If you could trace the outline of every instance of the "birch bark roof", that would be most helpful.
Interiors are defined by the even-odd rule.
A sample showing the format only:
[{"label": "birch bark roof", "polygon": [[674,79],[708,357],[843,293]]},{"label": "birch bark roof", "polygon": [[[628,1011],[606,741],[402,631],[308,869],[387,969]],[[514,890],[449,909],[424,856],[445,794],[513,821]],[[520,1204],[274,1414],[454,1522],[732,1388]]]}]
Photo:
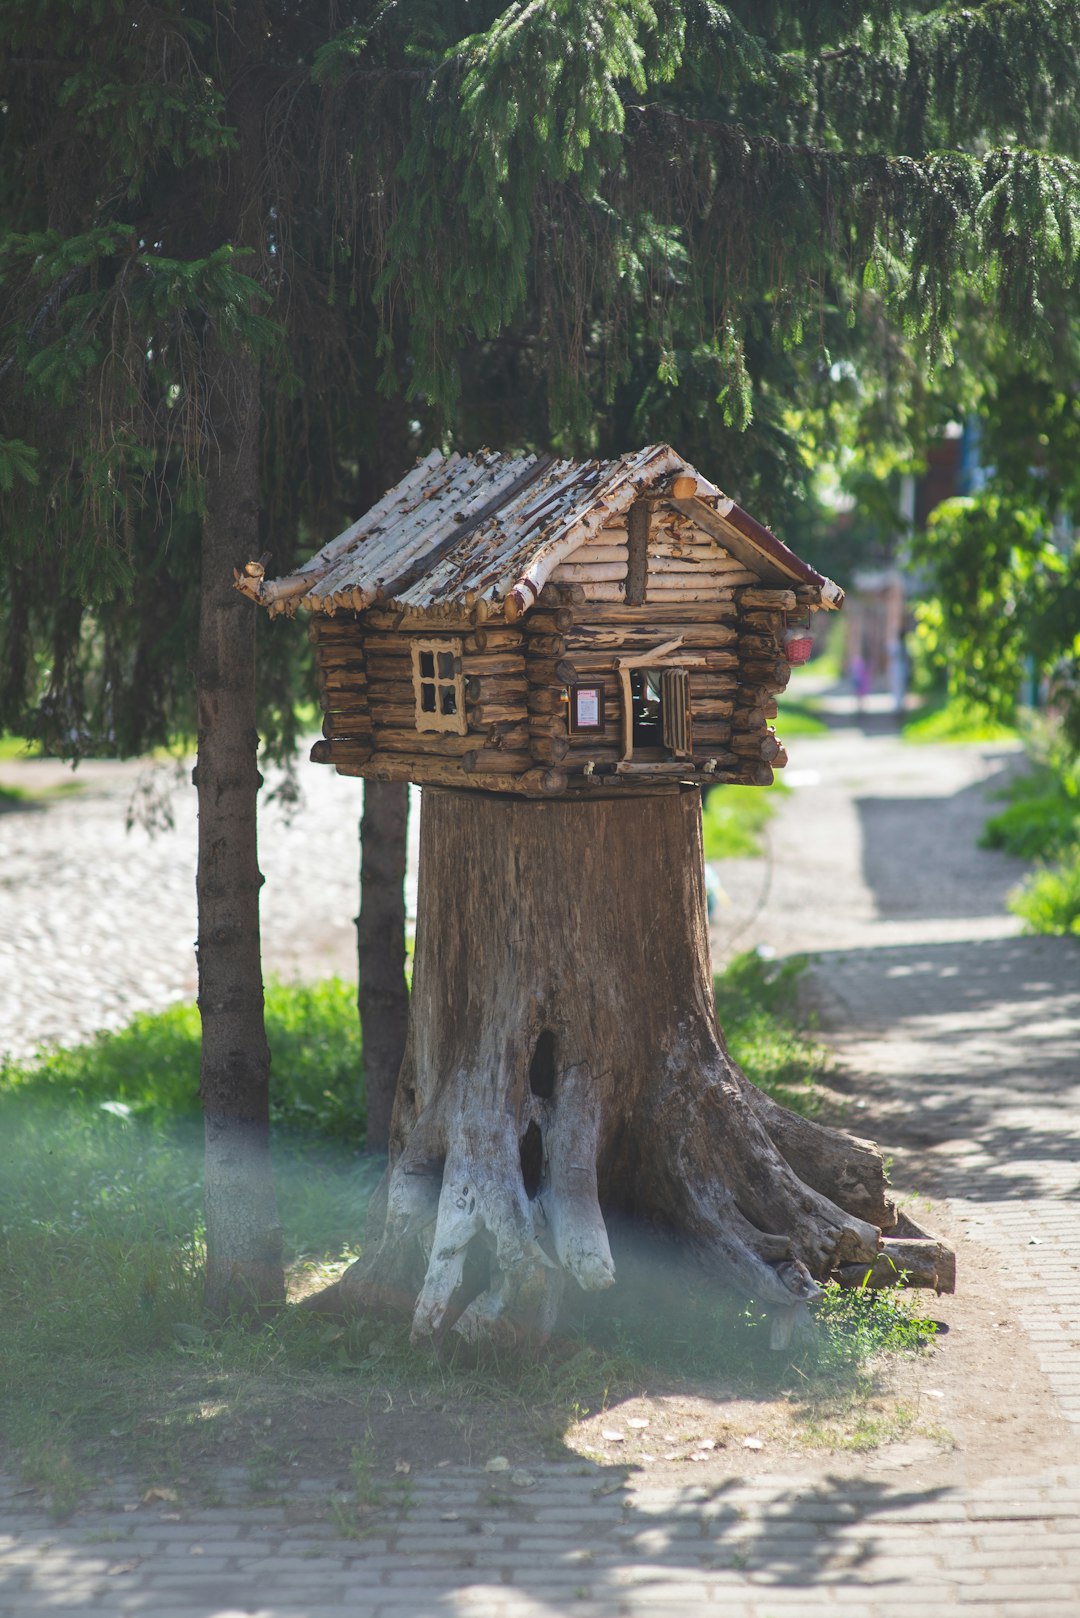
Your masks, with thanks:
[{"label": "birch bark roof", "polygon": [[[697,520],[715,542],[728,548],[768,584],[816,586],[823,606],[840,606],[844,592],[791,551],[667,445],[652,445],[614,460],[575,461],[483,451],[468,456],[431,452],[361,518],[330,541],[295,574],[276,580],[264,579],[261,566],[252,563],[237,580],[237,587],[276,614],[303,606],[318,614],[381,605],[427,615],[468,613],[483,601],[489,616],[516,619],[530,608],[554,569],[642,496],[669,497],[673,506]],[[675,477],[693,479],[693,494],[676,500],[671,488]]]}]

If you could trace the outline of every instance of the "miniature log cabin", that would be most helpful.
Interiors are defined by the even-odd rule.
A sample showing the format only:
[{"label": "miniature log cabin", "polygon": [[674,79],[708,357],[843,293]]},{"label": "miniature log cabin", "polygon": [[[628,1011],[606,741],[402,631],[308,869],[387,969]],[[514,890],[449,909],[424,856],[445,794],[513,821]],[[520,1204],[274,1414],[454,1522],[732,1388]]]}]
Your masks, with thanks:
[{"label": "miniature log cabin", "polygon": [[323,735],[310,756],[349,775],[542,796],[590,795],[668,782],[768,784],[787,758],[771,723],[789,674],[784,632],[789,618],[841,606],[843,593],[663,444],[611,461],[576,462],[482,451],[472,456],[429,454],[369,511],[286,579],[266,580],[261,563],[249,563],[236,585],[275,614],[309,608],[324,714]]}]

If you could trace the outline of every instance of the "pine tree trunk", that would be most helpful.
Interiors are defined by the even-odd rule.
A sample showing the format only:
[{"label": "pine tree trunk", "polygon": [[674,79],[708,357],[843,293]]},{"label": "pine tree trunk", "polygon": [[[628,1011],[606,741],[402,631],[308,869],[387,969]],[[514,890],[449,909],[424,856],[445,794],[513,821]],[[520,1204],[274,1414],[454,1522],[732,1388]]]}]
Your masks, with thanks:
[{"label": "pine tree trunk", "polygon": [[395,1090],[405,1045],[408,1019],[408,993],[405,975],[405,878],[409,792],[408,783],[386,783],[369,780],[364,784],[364,806],[361,824],[361,903],[357,923],[358,961],[358,1007],[363,1037],[363,1055],[367,1110],[367,1145],[370,1152],[387,1150]]},{"label": "pine tree trunk", "polygon": [[881,1157],[874,1147],[788,1114],[757,1091],[732,1062],[716,1022],[705,912],[700,800],[697,790],[581,802],[531,802],[478,793],[425,789],[421,838],[420,901],[408,1039],[391,1126],[391,1157],[370,1251],[341,1279],[340,1300],[349,1306],[409,1308],[417,1338],[446,1332],[544,1338],[554,1323],[565,1281],[598,1290],[615,1279],[604,1215],[634,1220],[680,1238],[706,1268],[772,1309],[775,1341],[784,1342],[821,1280],[846,1263],[872,1263],[882,1229],[894,1224]]},{"label": "pine tree trunk", "polygon": [[211,361],[209,400],[217,440],[206,481],[198,651],[198,943],[199,1005],[202,1023],[201,1093],[205,1118],[206,1300],[215,1315],[275,1306],[284,1297],[282,1241],[271,1169],[269,1134],[269,1055],[264,1026],[260,949],[256,806],[259,785],[255,699],[255,622],[246,602],[231,586],[232,568],[258,551],[258,364],[250,356],[217,354]]}]

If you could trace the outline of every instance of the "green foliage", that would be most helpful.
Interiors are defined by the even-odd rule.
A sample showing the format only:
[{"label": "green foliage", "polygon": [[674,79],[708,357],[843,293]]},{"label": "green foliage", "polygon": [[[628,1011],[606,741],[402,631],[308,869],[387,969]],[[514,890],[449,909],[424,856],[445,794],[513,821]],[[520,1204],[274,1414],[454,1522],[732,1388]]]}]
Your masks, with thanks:
[{"label": "green foliage", "polygon": [[904,741],[916,744],[980,744],[1016,741],[1017,732],[1014,727],[1003,722],[979,703],[963,697],[955,697],[927,705],[905,721],[901,733]]},{"label": "green foliage", "polygon": [[[160,1013],[140,1013],[120,1031],[100,1033],[86,1045],[46,1049],[31,1061],[0,1060],[0,1096],[27,1095],[61,1108],[76,1101],[163,1128],[199,1119],[200,1023],[196,1006],[179,1003]],[[266,1028],[272,1056],[271,1111],[272,1125],[293,1140],[308,1138],[354,1148],[363,1143],[366,1117],[362,1081],[362,1051],[353,990],[336,978],[310,986],[270,983],[266,997]]]},{"label": "green foliage", "polygon": [[776,797],[790,791],[779,781],[769,788],[729,786],[715,787],[707,793],[703,805],[703,834],[705,859],[710,860],[757,857],[763,853],[761,834],[776,813]]},{"label": "green foliage", "polygon": [[821,1100],[816,1084],[827,1072],[827,1052],[807,1036],[798,1003],[798,980],[807,963],[798,957],[783,961],[765,960],[752,950],[734,957],[716,978],[714,986],[718,1020],[730,1052],[754,1084],[789,1109],[811,1117],[821,1110]]},{"label": "green foliage", "polygon": [[1080,764],[1056,748],[1049,759],[1039,763],[1030,771],[1016,777],[998,794],[1009,806],[988,819],[979,840],[981,847],[1001,849],[1017,857],[1028,859],[1053,857],[1080,839]]},{"label": "green foliage", "polygon": [[1080,937],[1080,840],[1062,848],[1055,864],[1042,866],[1010,895],[1008,907],[1024,921],[1026,932]]}]

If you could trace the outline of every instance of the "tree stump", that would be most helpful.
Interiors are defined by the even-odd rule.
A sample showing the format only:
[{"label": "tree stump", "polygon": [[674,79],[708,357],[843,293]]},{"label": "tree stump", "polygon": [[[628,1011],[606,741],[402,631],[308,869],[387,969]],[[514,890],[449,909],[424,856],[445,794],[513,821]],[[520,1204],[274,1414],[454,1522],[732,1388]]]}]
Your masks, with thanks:
[{"label": "tree stump", "polygon": [[339,1284],[343,1305],[411,1311],[414,1337],[439,1339],[450,1328],[467,1337],[544,1338],[552,1329],[566,1281],[588,1290],[609,1287],[615,1276],[604,1215],[638,1222],[680,1240],[710,1272],[770,1308],[774,1343],[782,1346],[822,1280],[846,1267],[875,1264],[882,1232],[896,1223],[881,1156],[873,1145],[792,1115],[755,1089],[731,1059],[716,1020],[708,943],[699,791],[690,788],[578,801],[533,801],[430,787],[424,791],[416,948],[409,1032],[392,1118],[389,1167],[369,1222],[377,1238]]}]

